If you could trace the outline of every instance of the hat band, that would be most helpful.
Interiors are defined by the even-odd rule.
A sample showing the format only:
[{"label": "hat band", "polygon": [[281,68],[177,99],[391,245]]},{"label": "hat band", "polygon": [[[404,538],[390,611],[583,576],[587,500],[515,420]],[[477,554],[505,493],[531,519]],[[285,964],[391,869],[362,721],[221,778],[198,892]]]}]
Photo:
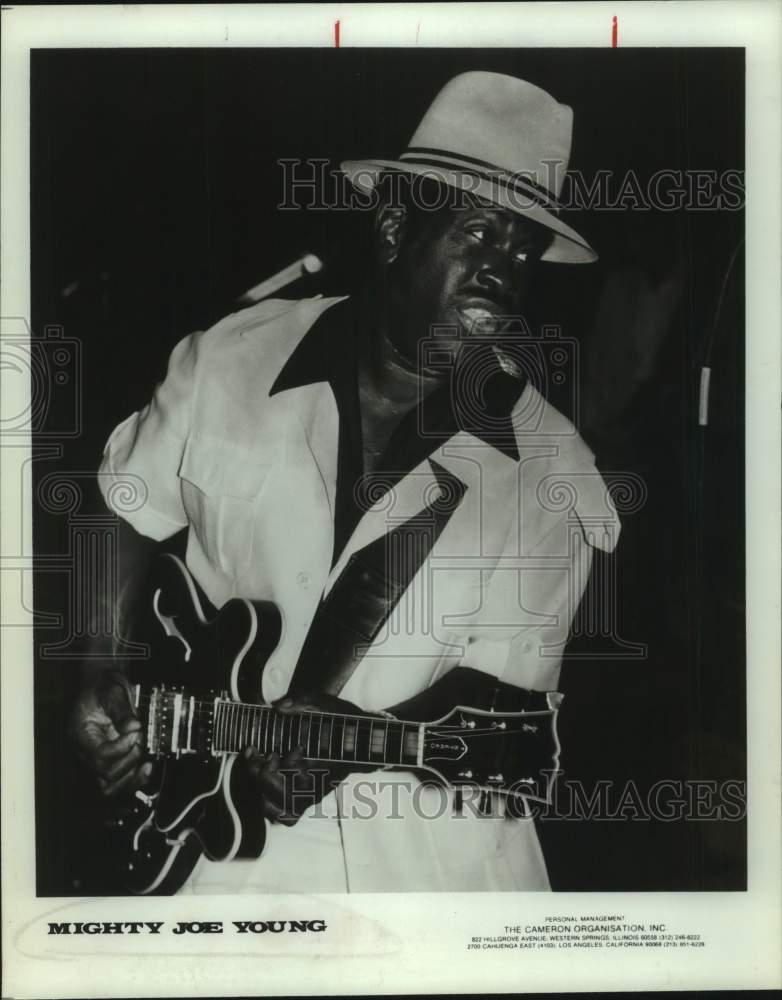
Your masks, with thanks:
[{"label": "hat band", "polygon": [[489,162],[444,150],[420,147],[409,147],[400,157],[400,161],[436,168],[446,166],[452,167],[526,196],[539,205],[552,211],[558,211],[560,206],[555,197],[549,190],[539,185],[523,174],[512,174],[503,168]]}]

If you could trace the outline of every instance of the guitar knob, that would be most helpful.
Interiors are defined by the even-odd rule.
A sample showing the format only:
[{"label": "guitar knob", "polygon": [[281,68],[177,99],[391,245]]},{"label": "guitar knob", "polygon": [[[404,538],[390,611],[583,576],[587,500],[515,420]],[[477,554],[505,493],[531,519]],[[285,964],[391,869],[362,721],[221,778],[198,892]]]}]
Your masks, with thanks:
[{"label": "guitar knob", "polygon": [[488,782],[496,782],[501,783],[504,781],[504,777],[501,773],[494,775],[490,775],[486,778]]},{"label": "guitar knob", "polygon": [[470,770],[466,770],[468,771],[459,772],[459,776],[466,779],[471,779],[473,776],[473,772]]}]

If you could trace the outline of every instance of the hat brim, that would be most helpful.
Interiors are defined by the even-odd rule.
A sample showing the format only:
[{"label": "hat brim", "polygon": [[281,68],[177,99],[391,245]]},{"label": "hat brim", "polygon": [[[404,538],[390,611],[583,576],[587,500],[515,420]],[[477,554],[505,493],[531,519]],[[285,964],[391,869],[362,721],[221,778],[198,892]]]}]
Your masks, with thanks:
[{"label": "hat brim", "polygon": [[362,161],[344,161],[339,165],[353,185],[362,192],[369,193],[374,189],[382,172],[392,170],[431,178],[459,190],[466,190],[511,211],[524,216],[552,231],[555,237],[541,259],[552,262],[578,264],[595,262],[599,256],[578,233],[541,205],[535,203],[529,198],[521,198],[512,191],[479,175],[441,165],[423,165],[397,160],[366,160]]}]

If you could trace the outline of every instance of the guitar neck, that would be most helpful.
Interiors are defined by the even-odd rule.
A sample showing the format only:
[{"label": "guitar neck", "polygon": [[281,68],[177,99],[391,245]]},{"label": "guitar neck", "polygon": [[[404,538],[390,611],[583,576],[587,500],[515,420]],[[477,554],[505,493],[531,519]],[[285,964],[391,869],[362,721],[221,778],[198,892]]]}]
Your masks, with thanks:
[{"label": "guitar neck", "polygon": [[270,706],[235,702],[219,698],[211,701],[164,689],[154,689],[148,693],[136,687],[136,709],[146,726],[147,750],[156,755],[200,754],[205,755],[238,754],[250,745],[266,756],[276,753],[282,756],[300,746],[306,759],[314,762],[406,767],[420,765],[423,746],[424,724],[399,721],[383,716],[359,716],[322,712],[283,713]]},{"label": "guitar neck", "polygon": [[283,755],[300,746],[306,758],[315,762],[378,765],[414,766],[420,763],[423,725],[416,723],[402,722],[383,717],[345,715],[322,712],[282,713],[271,707],[229,702],[217,702],[212,747],[219,752],[236,753],[248,746],[254,746],[265,756],[275,753]]}]

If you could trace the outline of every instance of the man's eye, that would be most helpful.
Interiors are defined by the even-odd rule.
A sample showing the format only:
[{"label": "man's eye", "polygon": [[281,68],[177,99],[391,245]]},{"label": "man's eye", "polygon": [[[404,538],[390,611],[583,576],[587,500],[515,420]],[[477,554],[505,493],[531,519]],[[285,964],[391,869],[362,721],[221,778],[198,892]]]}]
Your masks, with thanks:
[{"label": "man's eye", "polygon": [[528,251],[520,251],[515,254],[513,258],[515,263],[526,263],[528,258]]},{"label": "man's eye", "polygon": [[484,242],[487,234],[487,228],[482,226],[476,226],[467,230],[468,234],[480,242]]}]

